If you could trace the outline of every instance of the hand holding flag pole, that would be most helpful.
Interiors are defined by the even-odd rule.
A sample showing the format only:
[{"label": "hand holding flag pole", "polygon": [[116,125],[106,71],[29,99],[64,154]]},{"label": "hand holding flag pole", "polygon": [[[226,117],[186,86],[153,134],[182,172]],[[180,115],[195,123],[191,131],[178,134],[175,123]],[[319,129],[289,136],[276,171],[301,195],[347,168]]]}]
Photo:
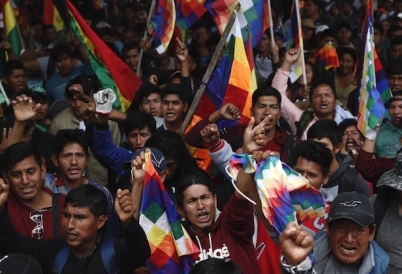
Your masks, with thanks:
[{"label": "hand holding flag pole", "polygon": [[211,76],[222,51],[225,43],[234,23],[237,13],[240,9],[240,3],[238,3],[236,7],[232,13],[230,18],[222,35],[217,46],[202,80],[199,88],[195,95],[192,103],[187,113],[180,130],[180,134],[183,134],[188,125],[191,120],[194,113],[198,105],[202,95]]}]

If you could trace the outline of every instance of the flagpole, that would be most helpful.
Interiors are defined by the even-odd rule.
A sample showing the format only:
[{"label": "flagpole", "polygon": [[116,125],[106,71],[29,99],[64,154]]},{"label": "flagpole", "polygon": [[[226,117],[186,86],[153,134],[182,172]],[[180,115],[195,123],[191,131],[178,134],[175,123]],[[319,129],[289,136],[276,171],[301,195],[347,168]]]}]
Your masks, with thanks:
[{"label": "flagpole", "polygon": [[[147,37],[148,33],[148,27],[150,23],[153,11],[154,11],[155,5],[155,0],[152,0],[148,15],[147,21],[146,24],[146,29],[143,36],[144,42]],[[137,76],[141,76],[139,75],[140,73],[141,65],[143,54],[143,48],[141,48],[140,51],[139,59],[136,72]]]},{"label": "flagpole", "polygon": [[271,43],[274,43],[275,39],[274,41],[274,29],[273,29],[274,27],[272,17],[271,5],[271,1],[269,0],[267,0],[268,4],[268,13],[270,28]]},{"label": "flagpole", "polygon": [[0,91],[3,96],[4,96],[6,105],[8,106],[10,105],[10,101],[6,93],[2,84],[2,81],[0,81]]},{"label": "flagpole", "polygon": [[222,35],[216,48],[213,54],[210,62],[202,80],[200,86],[195,95],[192,103],[187,113],[182,125],[180,129],[180,133],[182,136],[184,132],[193,116],[194,113],[198,105],[202,95],[211,76],[215,68],[217,62],[223,49],[225,43],[235,21],[237,13],[240,9],[240,3],[238,3],[233,11],[229,20]]},{"label": "flagpole", "polygon": [[307,87],[306,70],[305,66],[304,47],[302,33],[301,28],[301,24],[300,7],[299,0],[295,0],[295,4],[296,12],[298,27],[298,32],[300,44],[300,48],[299,46],[301,57],[302,63],[303,77],[303,81],[306,87]]}]

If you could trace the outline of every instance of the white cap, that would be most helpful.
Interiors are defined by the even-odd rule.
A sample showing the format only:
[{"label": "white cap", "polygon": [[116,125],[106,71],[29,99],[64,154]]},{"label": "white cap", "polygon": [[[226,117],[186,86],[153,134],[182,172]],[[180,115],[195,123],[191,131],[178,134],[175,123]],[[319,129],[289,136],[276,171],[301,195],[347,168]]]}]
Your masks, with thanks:
[{"label": "white cap", "polygon": [[326,25],[319,25],[319,27],[318,25],[315,31],[315,33],[316,35],[321,32],[327,29],[328,29],[330,28]]}]

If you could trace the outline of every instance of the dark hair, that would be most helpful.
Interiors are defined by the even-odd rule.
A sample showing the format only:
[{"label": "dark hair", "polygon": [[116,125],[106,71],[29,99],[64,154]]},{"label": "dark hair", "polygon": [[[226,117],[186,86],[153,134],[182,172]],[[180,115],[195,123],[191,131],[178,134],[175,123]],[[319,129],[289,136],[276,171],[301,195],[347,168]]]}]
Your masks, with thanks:
[{"label": "dark hair", "polygon": [[376,22],[375,22],[373,27],[374,31],[376,29],[378,29],[381,35],[384,35],[384,29],[382,25],[380,24],[382,23]]},{"label": "dark hair", "polygon": [[176,161],[178,168],[175,175],[174,174],[174,178],[178,178],[184,174],[190,174],[195,172],[199,170],[196,160],[189,153],[183,140],[181,134],[177,133],[166,130],[155,132],[147,141],[145,146],[155,148],[159,150],[164,154],[166,159],[172,159]]},{"label": "dark hair", "polygon": [[63,54],[65,54],[71,58],[75,57],[74,56],[73,51],[71,48],[70,44],[63,43],[61,44],[57,44],[52,48],[50,52],[49,59],[54,62],[57,62],[58,58]]},{"label": "dark hair", "polygon": [[325,85],[330,87],[335,99],[337,99],[337,95],[336,90],[333,79],[331,79],[328,77],[319,77],[313,82],[312,82],[309,95],[309,100],[312,101],[313,95],[316,89],[320,86]]},{"label": "dark hair", "polygon": [[392,38],[390,42],[390,47],[392,51],[393,46],[400,45],[402,44],[402,35],[398,35],[400,36],[396,36]]},{"label": "dark hair", "polygon": [[177,84],[169,83],[163,88],[161,95],[161,99],[163,100],[167,95],[177,95],[182,102],[183,104],[188,103],[188,99],[186,93],[184,92],[182,87],[181,84]]},{"label": "dark hair", "polygon": [[402,30],[402,27],[398,25],[391,25],[387,31],[386,36],[390,39],[391,39],[392,33],[398,31]]},{"label": "dark hair", "polygon": [[138,98],[139,102],[139,104],[141,104],[143,100],[152,94],[158,94],[160,97],[162,92],[161,89],[157,86],[152,84],[148,84],[148,85],[143,86],[140,91]]},{"label": "dark hair", "polygon": [[156,131],[156,122],[154,118],[151,114],[143,112],[144,111],[129,111],[128,113],[127,111],[127,116],[123,124],[123,127],[125,135],[128,136],[128,135],[132,130],[137,129],[141,130],[147,127],[152,134]]},{"label": "dark hair", "polygon": [[55,136],[54,141],[54,154],[58,157],[63,150],[66,145],[76,143],[82,147],[82,148],[88,157],[89,153],[89,144],[87,138],[84,131],[81,129],[66,129],[62,130],[59,130]]},{"label": "dark hair", "polygon": [[40,166],[42,166],[42,160],[40,154],[32,144],[28,142],[21,142],[14,144],[6,148],[2,156],[3,167],[4,167],[5,172],[7,172],[18,163],[29,157],[33,156],[36,163]]},{"label": "dark hair", "polygon": [[49,29],[56,29],[54,25],[52,24],[45,24],[43,27],[42,31],[44,32]]},{"label": "dark hair", "polygon": [[5,77],[6,77],[10,76],[13,72],[15,70],[25,70],[25,68],[22,62],[18,60],[8,60],[4,65],[4,73],[3,73]]},{"label": "dark hair", "polygon": [[307,0],[304,2],[308,2],[309,1],[313,3],[314,5],[319,6],[320,4],[320,0]]},{"label": "dark hair", "polygon": [[140,48],[139,43],[138,43],[134,41],[131,41],[127,43],[123,46],[122,50],[123,56],[124,56],[126,52],[131,50],[133,49],[137,49],[139,53],[140,52]]},{"label": "dark hair", "polygon": [[65,95],[67,98],[71,98],[75,95],[69,89],[72,85],[79,84],[83,87],[84,94],[87,95],[92,96],[93,93],[99,90],[100,86],[98,79],[94,76],[87,75],[83,74],[76,76],[72,79],[67,82],[65,89]]},{"label": "dark hair", "polygon": [[[357,120],[352,118],[351,118],[343,120],[338,126],[339,134],[339,135],[343,136],[345,131],[348,127],[352,126],[355,126],[357,129]],[[365,138],[361,131],[358,128],[358,131],[362,140]]]},{"label": "dark hair", "polygon": [[204,174],[200,172],[196,172],[191,174],[190,173],[183,176],[178,180],[175,186],[176,188],[176,204],[180,206],[183,206],[184,192],[187,188],[193,185],[205,185],[212,194],[215,195],[215,191],[213,183],[211,179]]},{"label": "dark hair", "polygon": [[232,261],[226,261],[223,259],[214,258],[210,258],[208,259],[200,262],[193,267],[189,273],[190,274],[241,274],[243,273],[241,269]]},{"label": "dark hair", "polygon": [[252,106],[253,108],[258,101],[258,99],[262,96],[271,96],[276,97],[279,107],[281,107],[281,96],[278,90],[272,87],[260,87],[255,90],[252,96]]},{"label": "dark hair", "polygon": [[357,60],[357,52],[354,48],[350,47],[339,47],[336,49],[339,60],[343,54],[349,54],[352,58],[355,64]]},{"label": "dark hair", "polygon": [[391,75],[397,75],[402,74],[402,57],[400,57],[395,59],[394,59],[389,62],[386,68],[386,74],[388,78]]},{"label": "dark hair", "polygon": [[330,166],[333,160],[333,156],[328,148],[326,148],[324,144],[311,140],[306,140],[296,147],[295,155],[297,160],[300,156],[310,162],[314,162],[320,166],[324,177],[329,173]]},{"label": "dark hair", "polygon": [[102,215],[106,215],[108,210],[108,202],[106,196],[103,191],[99,189],[92,185],[87,184],[83,184],[76,187],[69,191],[65,198],[64,205],[64,209],[69,204],[73,207],[87,207],[93,215],[97,218]]},{"label": "dark hair", "polygon": [[307,133],[307,139],[316,139],[320,140],[324,138],[328,138],[331,142],[334,148],[339,145],[342,139],[342,135],[339,134],[338,126],[336,122],[334,120],[328,119],[322,119],[317,121],[309,128],[309,129]]}]

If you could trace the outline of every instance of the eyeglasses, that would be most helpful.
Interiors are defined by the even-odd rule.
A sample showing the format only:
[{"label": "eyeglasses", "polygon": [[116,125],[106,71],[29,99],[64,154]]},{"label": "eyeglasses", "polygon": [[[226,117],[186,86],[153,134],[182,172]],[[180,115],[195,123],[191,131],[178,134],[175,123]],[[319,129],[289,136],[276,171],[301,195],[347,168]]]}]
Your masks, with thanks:
[{"label": "eyeglasses", "polygon": [[41,212],[36,210],[30,213],[30,218],[34,223],[35,221],[36,225],[33,229],[31,233],[33,238],[39,239],[43,238],[44,234],[43,220],[43,216]]}]

